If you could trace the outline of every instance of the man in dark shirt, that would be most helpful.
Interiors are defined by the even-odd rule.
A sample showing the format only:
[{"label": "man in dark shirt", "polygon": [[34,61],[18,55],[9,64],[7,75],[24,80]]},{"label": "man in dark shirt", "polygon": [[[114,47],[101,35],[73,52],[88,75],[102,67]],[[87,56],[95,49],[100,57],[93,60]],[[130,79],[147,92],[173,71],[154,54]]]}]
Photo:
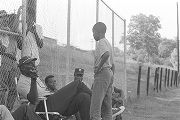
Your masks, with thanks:
[{"label": "man in dark shirt", "polygon": [[[78,93],[84,92],[90,95],[91,97],[91,91],[82,81],[83,80],[84,70],[85,69],[80,68],[76,68],[74,72],[74,80],[75,82],[79,81],[77,82],[81,82],[83,83],[80,83],[84,86],[82,87],[83,88],[79,87]],[[45,79],[45,83],[47,87],[48,90],[55,93],[57,91],[56,84],[56,80],[55,80],[53,75],[48,75]],[[81,118],[79,112],[75,113],[76,120],[81,120]]]}]

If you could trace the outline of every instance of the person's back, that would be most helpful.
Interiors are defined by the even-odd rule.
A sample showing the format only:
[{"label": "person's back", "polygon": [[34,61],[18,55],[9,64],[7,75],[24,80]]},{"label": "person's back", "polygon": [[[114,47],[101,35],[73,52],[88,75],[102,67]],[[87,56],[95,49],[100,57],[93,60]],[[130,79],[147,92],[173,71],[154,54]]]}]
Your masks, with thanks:
[{"label": "person's back", "polygon": [[30,56],[32,58],[37,58],[35,65],[37,66],[40,62],[39,53],[38,49],[43,47],[43,41],[42,28],[41,26],[36,24],[35,21],[36,16],[35,18],[36,13],[32,8],[28,7],[27,10],[27,26],[26,37],[23,42],[22,53],[22,57],[26,56]]}]

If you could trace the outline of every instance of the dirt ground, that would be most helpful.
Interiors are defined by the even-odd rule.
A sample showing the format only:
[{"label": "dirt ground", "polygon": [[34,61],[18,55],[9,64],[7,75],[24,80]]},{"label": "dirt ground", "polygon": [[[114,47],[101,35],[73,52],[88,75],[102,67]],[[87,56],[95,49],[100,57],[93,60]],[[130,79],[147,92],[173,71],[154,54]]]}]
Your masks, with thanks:
[{"label": "dirt ground", "polygon": [[135,100],[129,101],[126,107],[126,109],[122,115],[123,116],[123,120],[180,120],[180,88],[175,88],[173,89],[169,89],[162,93],[155,94],[147,97],[141,98]]}]

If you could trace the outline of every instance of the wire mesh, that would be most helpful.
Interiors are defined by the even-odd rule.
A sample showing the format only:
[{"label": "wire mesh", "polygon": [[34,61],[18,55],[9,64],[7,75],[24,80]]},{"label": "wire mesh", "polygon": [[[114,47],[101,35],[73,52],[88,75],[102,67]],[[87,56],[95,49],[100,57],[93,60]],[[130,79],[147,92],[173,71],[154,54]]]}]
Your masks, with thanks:
[{"label": "wire mesh", "polygon": [[[17,67],[17,61],[18,57],[16,56],[19,48],[20,50],[22,42],[21,44],[22,37],[18,35],[21,32],[19,31],[20,15],[21,11],[19,7],[21,6],[21,1],[16,1],[4,0],[3,2],[2,0],[0,7],[1,7],[0,14],[0,27],[1,31],[7,31],[5,32],[1,32],[0,35],[0,49],[1,57],[0,76],[0,80],[1,96],[0,103],[6,105],[10,111],[13,107],[13,105],[15,101],[16,95],[16,90],[15,77],[18,77],[19,73],[19,71]],[[12,35],[11,33],[15,34],[17,35]]]},{"label": "wire mesh", "polygon": [[[40,62],[38,66],[39,74],[41,80],[43,81],[46,76],[51,74],[55,76],[57,80],[57,87],[60,88],[66,84],[67,84],[66,78],[67,76],[67,53],[69,50],[69,59],[70,63],[69,66],[69,70],[70,76],[68,76],[69,81],[73,81],[73,73],[75,68],[85,68],[84,81],[90,88],[93,82],[93,67],[94,59],[95,41],[93,37],[92,28],[96,21],[96,0],[75,0],[77,1],[71,0],[70,25],[70,36],[67,36],[68,34],[67,28],[68,24],[67,20],[68,16],[68,4],[69,4],[67,0],[52,0],[54,1],[46,0],[38,0],[33,2],[33,0],[27,0],[27,9],[31,9],[26,11],[27,26],[31,19],[33,19],[35,23],[41,26],[43,30],[44,42],[44,46],[39,50]],[[120,71],[122,73],[123,68],[120,67],[122,63],[123,45],[119,45],[119,41],[122,39],[124,27],[123,21],[116,16],[114,18],[114,27],[112,21],[112,15],[113,11],[110,9],[100,0],[99,5],[99,21],[104,22],[107,27],[107,32],[106,36],[112,46],[115,46],[115,54],[118,58],[115,58],[117,67],[117,75]],[[19,73],[17,66],[18,61],[21,56],[21,52],[16,41],[14,43],[13,40],[9,40],[9,44],[12,42],[12,46],[14,47],[13,55],[16,57],[17,61],[13,62],[13,65],[10,65],[8,75],[12,75],[6,78],[12,81],[11,86],[8,93],[11,97],[11,99],[13,102],[16,96],[16,88],[13,82],[14,76],[18,77]],[[13,13],[12,16],[16,16],[18,12],[19,7],[23,5],[21,0],[0,0],[0,8],[5,11],[9,14]],[[16,24],[3,19],[0,16],[0,27],[5,26],[10,27],[10,31],[23,34],[22,32],[25,27],[22,23],[22,9],[20,15]],[[8,34],[7,36],[17,40],[22,39],[20,37]],[[2,59],[1,61],[1,71],[8,68],[6,64],[6,67],[2,67],[4,64]],[[70,47],[67,46],[67,37],[70,37]],[[2,32],[0,32],[1,40],[4,39],[6,45],[7,40],[4,38],[2,38]],[[117,83],[119,83],[120,78],[122,78],[121,74],[117,78]],[[114,45],[111,44],[113,43],[112,38],[113,34],[114,36]],[[14,90],[14,94],[9,91]],[[34,13],[32,17],[28,17]],[[12,22],[13,20],[16,18],[12,18]],[[67,52],[67,47],[69,49]],[[113,31],[113,27],[114,29],[114,34]],[[7,59],[3,61],[7,61]],[[3,48],[0,49],[3,50]]]}]

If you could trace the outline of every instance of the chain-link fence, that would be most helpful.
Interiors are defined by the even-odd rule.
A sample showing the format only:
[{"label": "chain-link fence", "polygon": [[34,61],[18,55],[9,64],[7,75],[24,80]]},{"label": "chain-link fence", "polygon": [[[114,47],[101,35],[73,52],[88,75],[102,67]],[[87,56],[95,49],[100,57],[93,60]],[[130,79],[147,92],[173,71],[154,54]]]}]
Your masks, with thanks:
[{"label": "chain-link fence", "polygon": [[[23,38],[26,34],[24,32],[26,28],[25,19],[27,24],[30,21],[28,16],[29,16],[27,9],[31,8],[35,13],[33,17],[37,24],[42,26],[43,31],[44,41],[44,45],[39,51],[40,60],[39,69],[40,78],[43,82],[46,76],[52,74],[58,79],[57,83],[59,88],[63,86],[69,82],[73,80],[73,75],[74,69],[78,67],[85,69],[84,81],[90,88],[93,82],[93,74],[94,52],[96,43],[93,37],[92,30],[93,25],[98,21],[106,23],[107,29],[106,37],[114,48],[114,56],[116,68],[115,79],[115,86],[123,89],[126,96],[126,83],[125,50],[125,44],[124,40],[125,36],[125,20],[123,19],[101,0],[52,0],[37,0],[2,0],[0,5],[2,9],[9,13],[18,14],[18,8],[23,5],[19,18],[16,18],[20,21],[16,25],[17,28],[11,32],[21,33]],[[17,42],[12,44],[17,48],[14,53],[16,56],[16,58],[20,58],[20,54],[24,50],[20,51],[17,47]],[[1,61],[1,71],[4,71],[5,68],[2,67],[3,58]],[[17,72],[15,75],[18,76],[20,72]],[[21,39],[16,36],[16,38],[14,34],[15,39]],[[13,94],[12,99],[17,95]],[[18,60],[13,63],[17,64]],[[13,82],[14,76],[11,77]],[[18,70],[13,69],[14,72]],[[1,33],[5,33],[2,30]],[[8,36],[12,36],[9,33]],[[9,88],[9,92],[12,90]],[[1,23],[5,22],[0,21]],[[12,71],[8,72],[11,73]],[[18,53],[18,55],[15,54]]]},{"label": "chain-link fence", "polygon": [[16,90],[15,77],[18,77],[19,75],[19,71],[17,67],[17,60],[16,55],[18,51],[18,49],[21,49],[21,42],[22,37],[18,35],[20,33],[19,29],[20,17],[21,10],[18,8],[22,5],[21,1],[16,1],[2,0],[0,6],[1,10],[0,13],[0,53],[1,57],[0,76],[0,86],[1,92],[0,96],[1,96],[0,104],[5,104],[9,109],[10,111],[13,107],[13,103],[14,104],[17,93]]},{"label": "chain-link fence", "polygon": [[[43,47],[40,51],[41,60],[40,67],[40,71],[44,70],[41,74],[43,80],[48,74],[54,74],[58,78],[59,82],[58,82],[60,86],[63,86],[69,82],[73,80],[73,72],[76,67],[80,67],[85,69],[85,75],[84,80],[88,86],[91,86],[93,82],[93,65],[94,61],[93,57],[93,53],[95,49],[95,41],[93,37],[92,30],[93,25],[95,24],[97,20],[105,23],[107,27],[106,37],[114,48],[114,52],[116,64],[116,72],[115,77],[116,75],[115,85],[118,87],[125,89],[124,80],[124,75],[125,69],[124,62],[125,64],[124,57],[124,43],[123,45],[125,26],[125,20],[121,18],[110,8],[101,0],[90,0],[82,1],[84,0],[68,1],[57,1],[53,3],[47,0],[37,2],[37,15],[37,23],[43,25],[43,31],[45,36],[49,37],[44,41],[52,41],[48,38],[54,38],[53,43]],[[70,79],[65,79],[67,75],[71,76]],[[68,11],[70,15],[68,17]],[[70,22],[67,22],[69,18]]]}]

